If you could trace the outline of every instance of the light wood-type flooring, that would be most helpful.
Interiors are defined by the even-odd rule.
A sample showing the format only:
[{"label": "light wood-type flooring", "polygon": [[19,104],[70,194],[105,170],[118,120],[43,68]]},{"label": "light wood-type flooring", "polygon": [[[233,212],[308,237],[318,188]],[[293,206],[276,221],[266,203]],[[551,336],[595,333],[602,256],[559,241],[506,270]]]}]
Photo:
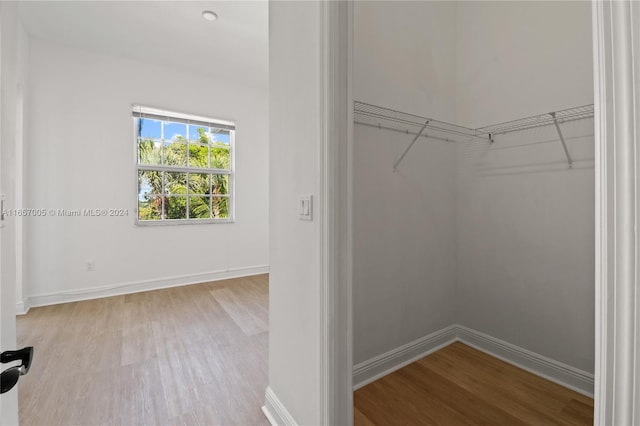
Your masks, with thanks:
[{"label": "light wood-type flooring", "polygon": [[448,346],[430,355],[356,391],[354,395],[355,426],[378,425],[490,425],[494,426],[543,425],[593,425],[593,400],[587,397],[541,378],[458,342]]},{"label": "light wood-type flooring", "polygon": [[19,346],[35,346],[34,360],[29,373],[21,378],[19,386],[20,421],[22,426],[39,425],[162,425],[166,424],[205,425],[269,425],[261,411],[267,379],[268,333],[268,276],[256,276],[30,309],[28,314],[17,318]]}]

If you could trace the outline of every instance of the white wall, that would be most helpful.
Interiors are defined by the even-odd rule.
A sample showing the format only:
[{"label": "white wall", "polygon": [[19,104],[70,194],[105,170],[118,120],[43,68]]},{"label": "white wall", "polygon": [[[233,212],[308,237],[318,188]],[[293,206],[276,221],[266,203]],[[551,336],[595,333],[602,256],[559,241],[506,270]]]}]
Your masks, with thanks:
[{"label": "white wall", "polygon": [[[353,295],[354,305],[354,363],[359,363],[446,327],[454,322],[455,304],[455,216],[456,154],[455,145],[437,140],[420,138],[394,174],[391,166],[414,136],[355,124],[354,146],[354,261]],[[452,120],[455,113],[455,9],[454,3],[436,2],[356,2],[354,8],[354,99],[430,117]]]},{"label": "white wall", "polygon": [[[53,209],[115,208],[128,209],[129,217],[55,217],[31,218],[25,221],[25,296],[48,302],[56,299],[40,296],[72,292],[90,297],[94,289],[115,286],[174,278],[173,283],[194,282],[238,269],[242,271],[257,271],[268,265],[268,152],[267,91],[250,88],[200,75],[58,45],[35,39],[30,52],[30,89],[28,112],[30,131],[26,153],[25,207]],[[236,223],[229,224],[146,227],[134,225],[137,195],[131,115],[132,103],[236,121]],[[95,261],[95,271],[86,271],[86,260]]]},{"label": "white wall", "polygon": [[[269,386],[272,392],[286,408],[297,424],[312,425],[320,424],[320,323],[319,319],[320,281],[320,214],[322,207],[318,202],[319,187],[320,141],[320,3],[315,2],[270,2],[269,20],[270,34],[269,52],[270,74],[270,198],[270,297]],[[298,197],[303,194],[314,194],[314,220],[310,222],[298,220]]]},{"label": "white wall", "polygon": [[[498,137],[494,145],[478,142],[459,145],[457,310],[456,316],[458,323],[585,371],[593,373],[594,351],[594,215],[593,119],[562,125],[571,154],[578,160],[575,170],[568,170],[565,156],[553,126]],[[458,4],[458,80],[457,113],[459,122],[473,126],[486,125],[570,107],[593,103],[590,3],[586,2],[466,2]]]},{"label": "white wall", "polygon": [[447,121],[454,121],[456,84],[455,65],[456,61],[455,52],[456,41],[455,22],[456,11],[454,2],[438,1],[359,1],[354,3],[354,96],[357,100]]},{"label": "white wall", "polygon": [[457,44],[455,50],[457,58],[457,73],[456,122],[469,127],[478,127],[571,107],[593,103],[593,76],[590,3],[586,1],[556,1],[552,2],[522,1],[503,2],[499,1],[465,1],[457,3]]}]

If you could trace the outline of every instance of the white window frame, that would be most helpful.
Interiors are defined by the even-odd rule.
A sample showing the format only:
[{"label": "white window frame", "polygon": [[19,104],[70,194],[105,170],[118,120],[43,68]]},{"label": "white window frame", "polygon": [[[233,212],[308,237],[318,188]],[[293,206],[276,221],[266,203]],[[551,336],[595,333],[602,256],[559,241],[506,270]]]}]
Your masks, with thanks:
[{"label": "white window frame", "polygon": [[[182,113],[133,104],[132,109],[133,145],[135,172],[135,224],[139,226],[158,226],[196,224],[229,223],[235,223],[235,135],[236,129],[235,122]],[[228,175],[228,194],[215,196],[228,199],[228,218],[200,218],[143,220],[139,218],[139,171],[151,171],[206,174],[211,175]],[[230,165],[229,169],[221,169],[197,167],[189,167],[187,154],[187,166],[176,166],[161,164],[141,164],[138,160],[138,147],[139,143],[136,122],[136,118],[144,118],[156,120],[187,124],[187,137],[185,142],[187,153],[189,152],[189,125],[203,126],[229,130],[229,145]],[[187,180],[186,187],[186,206],[187,216],[189,213],[189,184]],[[164,140],[161,133],[160,143],[164,146]],[[209,194],[210,202],[214,195]],[[163,195],[164,193],[164,181],[163,183]],[[161,129],[165,128],[162,124]]]}]

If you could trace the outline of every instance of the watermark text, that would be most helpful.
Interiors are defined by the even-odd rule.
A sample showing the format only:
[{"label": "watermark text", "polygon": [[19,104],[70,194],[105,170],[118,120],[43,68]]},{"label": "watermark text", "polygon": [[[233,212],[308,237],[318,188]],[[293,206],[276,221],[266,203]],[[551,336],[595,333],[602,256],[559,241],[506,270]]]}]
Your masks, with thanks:
[{"label": "watermark text", "polygon": [[94,208],[74,209],[52,208],[18,208],[14,209],[6,209],[2,210],[2,216],[5,217],[124,217],[129,216],[129,210],[120,208]]}]

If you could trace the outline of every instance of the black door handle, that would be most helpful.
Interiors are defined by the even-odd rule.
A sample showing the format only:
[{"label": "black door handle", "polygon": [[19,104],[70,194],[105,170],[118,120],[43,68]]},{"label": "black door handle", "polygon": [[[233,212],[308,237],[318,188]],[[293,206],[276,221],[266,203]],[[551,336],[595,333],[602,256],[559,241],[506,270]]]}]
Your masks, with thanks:
[{"label": "black door handle", "polygon": [[21,364],[18,366],[11,367],[4,371],[0,375],[0,393],[4,393],[12,389],[18,381],[21,375],[25,375],[29,370],[33,358],[34,348],[30,346],[16,351],[5,351],[0,354],[0,363],[7,363],[20,360]]},{"label": "black door handle", "polygon": [[26,374],[30,367],[33,356],[34,349],[31,345],[22,349],[14,351],[5,351],[0,354],[0,363],[7,363],[19,360],[21,361],[21,365],[25,367],[24,375]]},{"label": "black door handle", "polygon": [[18,381],[21,374],[21,367],[12,367],[4,371],[0,375],[0,394],[7,392],[13,388]]}]

